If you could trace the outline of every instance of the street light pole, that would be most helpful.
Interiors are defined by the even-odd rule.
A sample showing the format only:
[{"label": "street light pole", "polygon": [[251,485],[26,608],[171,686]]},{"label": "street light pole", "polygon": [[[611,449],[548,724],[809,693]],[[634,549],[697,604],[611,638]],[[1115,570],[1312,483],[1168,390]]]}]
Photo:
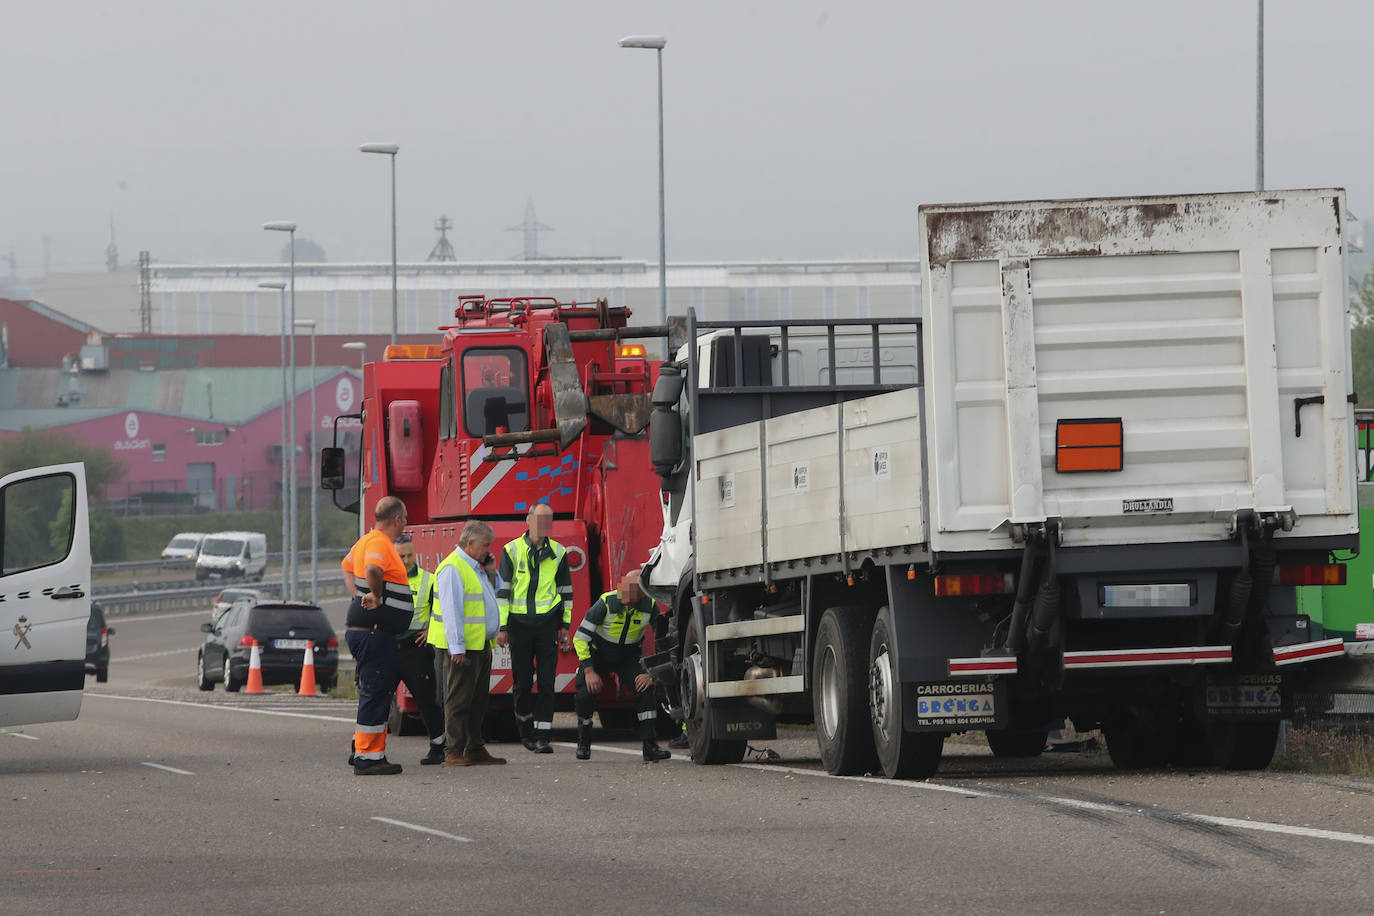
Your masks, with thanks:
[{"label": "street light pole", "polygon": [[318,419],[316,404],[316,390],[319,382],[316,376],[316,321],[312,319],[296,319],[296,325],[300,327],[309,327],[311,340],[311,400],[310,413],[311,429],[310,433],[311,479],[310,505],[311,511],[311,604],[318,604],[318,524],[319,468],[317,439]]},{"label": "street light pole", "polygon": [[289,239],[290,260],[289,273],[289,318],[286,324],[290,330],[290,339],[288,348],[290,381],[288,414],[289,440],[287,444],[289,451],[288,473],[290,494],[288,499],[290,523],[288,527],[289,542],[284,547],[284,557],[283,600],[295,600],[298,596],[298,571],[297,546],[298,542],[297,475],[297,458],[295,448],[295,437],[298,431],[295,408],[297,387],[295,355],[295,320],[294,233],[297,227],[294,221],[275,221],[262,224],[265,230],[287,232]]},{"label": "street light pole", "polygon": [[1256,190],[1264,190],[1264,0],[1257,0],[1257,40],[1256,139]]},{"label": "street light pole", "polygon": [[400,147],[393,143],[365,143],[360,146],[360,152],[389,155],[391,159],[391,205],[392,227],[391,239],[392,281],[392,308],[391,341],[393,345],[398,343],[398,295],[397,272],[397,229],[396,206],[396,156]]},{"label": "street light pole", "polygon": [[664,131],[662,54],[667,41],[663,36],[635,35],[620,39],[619,46],[625,48],[652,49],[656,51],[658,80],[658,165],[659,191],[659,295],[658,324],[667,324],[665,194],[664,169]]},{"label": "street light pole", "polygon": [[[287,457],[288,433],[286,408],[287,402],[287,347],[286,326],[287,314],[285,281],[262,281],[257,284],[259,288],[277,290],[280,294],[280,325],[282,397],[281,404],[281,447],[280,461],[282,504],[282,531],[281,536],[283,555],[283,570],[285,570],[285,553],[289,532],[289,521],[286,496],[288,480]],[[285,575],[283,571],[283,588],[285,588]]]}]

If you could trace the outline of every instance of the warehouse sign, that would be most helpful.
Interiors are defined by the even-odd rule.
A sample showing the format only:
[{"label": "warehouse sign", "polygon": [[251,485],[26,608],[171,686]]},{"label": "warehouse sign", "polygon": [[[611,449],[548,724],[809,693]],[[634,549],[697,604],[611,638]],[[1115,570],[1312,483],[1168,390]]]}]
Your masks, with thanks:
[{"label": "warehouse sign", "polygon": [[140,422],[137,413],[129,412],[124,419],[124,431],[127,437],[123,440],[116,440],[112,445],[115,452],[148,449],[152,447],[149,439],[139,439]]}]

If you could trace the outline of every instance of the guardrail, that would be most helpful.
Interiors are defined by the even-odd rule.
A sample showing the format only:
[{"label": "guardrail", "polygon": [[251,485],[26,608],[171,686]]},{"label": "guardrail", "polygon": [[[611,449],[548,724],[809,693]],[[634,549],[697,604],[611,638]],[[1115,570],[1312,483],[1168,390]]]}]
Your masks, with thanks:
[{"label": "guardrail", "polygon": [[[192,568],[193,560],[170,560],[156,559],[154,560],[126,561],[92,564],[92,570],[94,575],[122,572],[132,572],[153,571],[182,568]],[[328,561],[335,562],[341,561],[348,551],[340,548],[320,549],[318,553],[321,563]],[[267,554],[267,563],[280,565],[284,555],[279,552]],[[306,547],[300,556],[308,562],[309,551]]]},{"label": "guardrail", "polygon": [[[197,584],[191,587],[163,588],[141,591],[128,591],[110,594],[95,594],[108,616],[141,612],[174,610],[195,607],[204,607],[208,613],[214,597],[226,587],[245,587],[270,592],[274,598],[280,594],[282,584],[280,579],[246,584],[220,582],[211,586]],[[345,594],[345,588],[339,576],[332,575],[327,578],[321,578],[318,583],[319,598],[336,597]],[[308,593],[308,581],[305,588]]]}]

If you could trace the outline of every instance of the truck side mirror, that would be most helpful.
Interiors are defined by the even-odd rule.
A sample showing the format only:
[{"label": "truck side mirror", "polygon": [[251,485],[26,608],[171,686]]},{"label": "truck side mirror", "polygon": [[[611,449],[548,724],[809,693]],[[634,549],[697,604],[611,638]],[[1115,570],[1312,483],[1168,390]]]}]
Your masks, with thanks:
[{"label": "truck side mirror", "polygon": [[321,450],[321,488],[325,490],[341,490],[345,487],[346,459],[345,450],[337,447],[326,447]]},{"label": "truck side mirror", "polygon": [[654,407],[672,407],[677,404],[681,396],[684,385],[684,378],[676,366],[664,365],[653,389],[651,402]]},{"label": "truck side mirror", "polygon": [[675,410],[662,406],[656,406],[652,412],[650,419],[649,444],[650,457],[655,473],[664,478],[670,477],[683,458],[682,419]]}]

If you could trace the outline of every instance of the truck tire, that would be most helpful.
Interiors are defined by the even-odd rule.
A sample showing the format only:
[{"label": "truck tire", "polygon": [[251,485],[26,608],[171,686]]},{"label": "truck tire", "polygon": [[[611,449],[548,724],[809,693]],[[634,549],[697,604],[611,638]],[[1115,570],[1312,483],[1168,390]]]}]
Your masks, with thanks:
[{"label": "truck tire", "polygon": [[1271,763],[1276,749],[1280,722],[1274,720],[1256,722],[1228,721],[1207,723],[1207,736],[1213,763],[1220,768],[1228,770],[1263,770]]},{"label": "truck tire", "polygon": [[986,738],[993,755],[1000,758],[1029,758],[1039,756],[1044,750],[1048,736],[1048,730],[1033,731],[990,730],[986,732]]},{"label": "truck tire", "polygon": [[709,709],[705,701],[702,672],[699,668],[702,650],[700,623],[694,613],[688,623],[683,644],[684,679],[693,679],[694,685],[690,691],[684,689],[684,703],[691,696],[687,722],[690,754],[695,764],[714,765],[738,763],[743,759],[747,746],[746,740],[727,740],[712,737]]},{"label": "truck tire", "polygon": [[1138,713],[1128,711],[1103,723],[1103,732],[1110,758],[1117,769],[1124,770],[1154,769],[1166,766],[1173,753],[1173,737],[1169,730],[1151,724]]},{"label": "truck tire", "polygon": [[826,610],[821,617],[815,640],[812,699],[817,738],[822,763],[831,775],[860,775],[877,770],[877,758],[868,713],[868,651],[873,621],[872,611],[858,607],[835,607]]},{"label": "truck tire", "polygon": [[937,771],[943,751],[944,733],[922,734],[905,731],[903,697],[896,671],[895,634],[890,607],[884,606],[877,614],[870,641],[868,695],[873,738],[878,760],[884,774],[889,778],[912,779],[928,779]]}]

